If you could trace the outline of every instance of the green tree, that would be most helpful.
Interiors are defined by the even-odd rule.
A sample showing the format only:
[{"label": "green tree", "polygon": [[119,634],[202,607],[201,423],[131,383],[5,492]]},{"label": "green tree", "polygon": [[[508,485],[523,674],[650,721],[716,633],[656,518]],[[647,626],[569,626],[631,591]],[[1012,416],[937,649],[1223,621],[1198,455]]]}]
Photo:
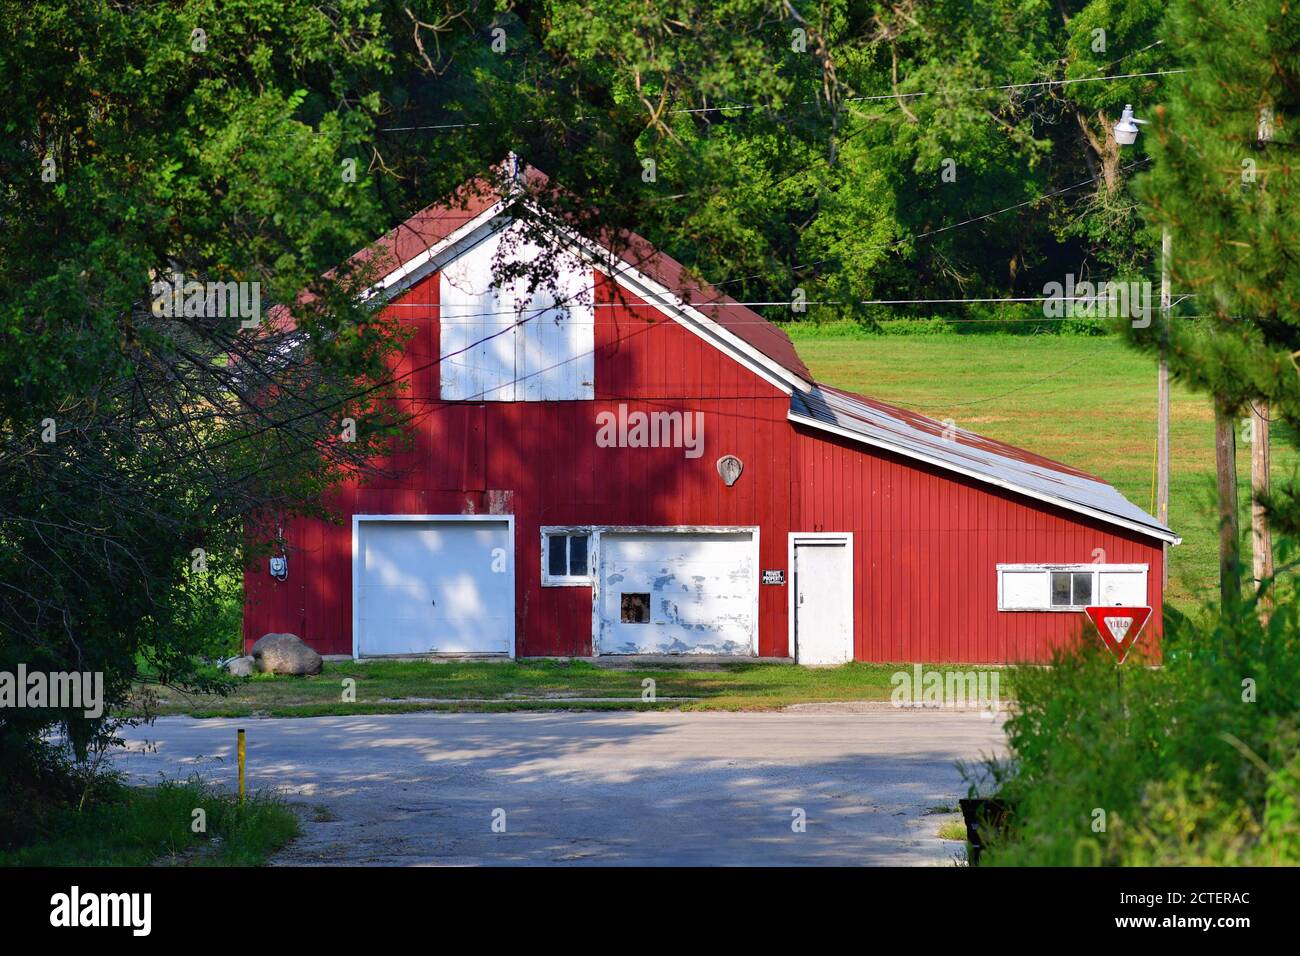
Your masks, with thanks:
[{"label": "green tree", "polygon": [[[1187,70],[1168,86],[1165,101],[1155,108],[1148,145],[1155,165],[1138,183],[1146,214],[1153,226],[1170,229],[1173,237],[1172,277],[1176,291],[1193,295],[1195,320],[1175,319],[1165,339],[1159,327],[1131,332],[1135,342],[1150,351],[1165,350],[1172,375],[1212,397],[1221,429],[1230,443],[1234,421],[1261,400],[1294,437],[1300,418],[1300,229],[1300,177],[1296,171],[1296,120],[1300,113],[1300,26],[1287,0],[1246,0],[1229,6],[1204,0],[1178,0],[1170,6],[1164,36]],[[1236,601],[1235,485],[1221,479],[1222,509],[1228,527],[1221,539],[1224,603]],[[1287,534],[1300,529],[1300,490],[1293,483],[1279,490],[1267,504],[1272,523]]]},{"label": "green tree", "polygon": [[[108,708],[121,701],[139,674],[192,686],[209,686],[197,662],[216,651],[210,627],[247,559],[249,519],[320,507],[321,492],[347,469],[363,468],[397,423],[387,363],[401,336],[357,301],[364,270],[324,271],[382,231],[383,210],[368,170],[378,82],[390,59],[372,3],[348,0],[326,7],[290,0],[134,5],[54,1],[0,3],[0,73],[6,93],[0,112],[0,483],[0,670],[100,672],[105,678]],[[0,713],[0,775],[12,782],[49,724],[60,721],[81,753],[111,732],[111,720],[84,720],[79,709],[6,709]],[[196,307],[169,314],[156,284],[180,274],[185,282],[233,282],[239,314],[189,296]],[[346,417],[358,422],[356,442],[338,441]]]}]

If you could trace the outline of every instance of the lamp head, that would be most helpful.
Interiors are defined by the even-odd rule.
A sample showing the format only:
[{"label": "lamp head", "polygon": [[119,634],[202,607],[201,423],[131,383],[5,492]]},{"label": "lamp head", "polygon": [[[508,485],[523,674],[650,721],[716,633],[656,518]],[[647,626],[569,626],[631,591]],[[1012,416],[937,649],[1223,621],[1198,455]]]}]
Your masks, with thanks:
[{"label": "lamp head", "polygon": [[1130,104],[1125,104],[1120,120],[1113,126],[1113,135],[1116,143],[1122,146],[1132,145],[1136,141],[1139,130],[1138,124],[1147,122],[1135,117]]}]

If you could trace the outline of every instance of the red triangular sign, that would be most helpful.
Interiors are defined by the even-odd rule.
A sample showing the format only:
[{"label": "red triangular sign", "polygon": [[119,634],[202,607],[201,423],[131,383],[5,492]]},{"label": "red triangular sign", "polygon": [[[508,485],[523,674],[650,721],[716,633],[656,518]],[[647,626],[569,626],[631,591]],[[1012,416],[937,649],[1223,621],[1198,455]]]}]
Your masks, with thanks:
[{"label": "red triangular sign", "polygon": [[1119,662],[1122,663],[1136,642],[1151,614],[1151,608],[1146,606],[1087,606],[1084,611],[1094,623],[1105,644]]}]

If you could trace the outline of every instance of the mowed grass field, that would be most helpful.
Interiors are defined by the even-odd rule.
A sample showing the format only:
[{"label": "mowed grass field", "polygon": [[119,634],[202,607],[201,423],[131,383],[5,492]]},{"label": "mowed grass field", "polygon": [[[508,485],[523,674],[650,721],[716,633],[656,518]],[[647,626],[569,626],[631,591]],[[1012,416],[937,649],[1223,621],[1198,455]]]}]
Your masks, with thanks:
[{"label": "mowed grass field", "polygon": [[[937,419],[951,418],[959,427],[1020,446],[1103,477],[1142,509],[1154,514],[1153,480],[1156,433],[1156,365],[1111,336],[972,334],[833,336],[796,328],[789,329],[801,355],[818,380],[912,409]],[[1182,612],[1194,610],[1203,599],[1217,597],[1217,531],[1213,412],[1208,399],[1175,383],[1171,391],[1170,525],[1184,540],[1171,550],[1168,600]],[[1243,558],[1249,562],[1250,451],[1239,425],[1237,446]],[[1272,440],[1272,474],[1275,482],[1293,475],[1299,459],[1286,433],[1274,424]]]},{"label": "mowed grass field", "polygon": [[[912,668],[897,665],[852,663],[832,668],[804,668],[769,662],[742,661],[705,665],[687,660],[634,667],[611,667],[580,660],[527,659],[518,661],[450,661],[390,660],[327,662],[321,674],[307,678],[258,674],[237,684],[228,696],[185,693],[173,688],[139,687],[133,704],[121,713],[125,716],[188,714],[197,717],[297,717],[413,711],[622,710],[676,709],[695,710],[771,710],[794,704],[889,700],[898,685],[893,676],[901,671],[912,677]],[[998,673],[986,693],[1000,699],[1013,696],[1012,675]],[[978,685],[962,685],[974,707]],[[344,700],[343,688],[351,679],[356,699]],[[998,670],[978,666],[969,673]]]}]

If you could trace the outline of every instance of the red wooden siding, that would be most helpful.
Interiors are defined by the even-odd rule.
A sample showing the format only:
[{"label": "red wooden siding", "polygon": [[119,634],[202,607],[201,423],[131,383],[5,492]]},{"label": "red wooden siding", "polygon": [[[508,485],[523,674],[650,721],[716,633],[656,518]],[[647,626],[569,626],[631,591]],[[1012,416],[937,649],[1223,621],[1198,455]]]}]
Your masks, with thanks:
[{"label": "red wooden siding", "polygon": [[988,663],[1047,659],[1051,648],[1075,637],[1084,621],[1081,612],[1001,612],[997,610],[997,564],[1093,563],[1095,548],[1104,549],[1106,564],[1148,564],[1148,601],[1157,612],[1142,640],[1146,647],[1156,644],[1161,624],[1163,550],[1157,541],[907,459],[799,428],[794,461],[803,512],[794,519],[798,530],[854,532],[856,660]]}]

